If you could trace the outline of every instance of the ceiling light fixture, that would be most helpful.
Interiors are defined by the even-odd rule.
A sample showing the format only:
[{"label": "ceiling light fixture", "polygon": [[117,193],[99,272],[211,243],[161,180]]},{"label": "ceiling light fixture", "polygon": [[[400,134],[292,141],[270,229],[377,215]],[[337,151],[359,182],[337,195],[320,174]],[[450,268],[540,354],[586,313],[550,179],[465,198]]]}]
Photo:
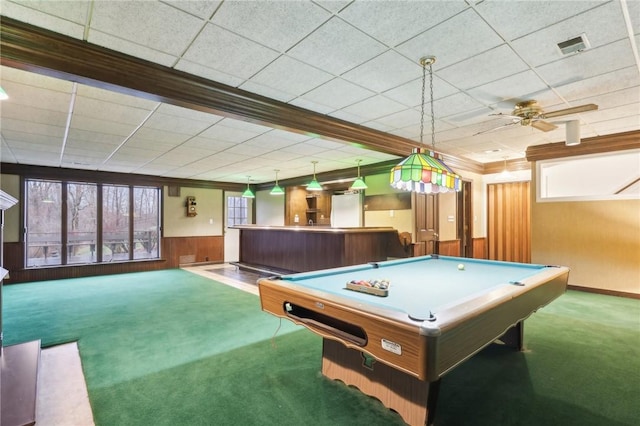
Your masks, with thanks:
[{"label": "ceiling light fixture", "polygon": [[432,65],[437,58],[431,56],[421,58],[419,62],[423,67],[422,90],[422,101],[420,131],[420,147],[413,149],[411,155],[392,168],[390,175],[390,183],[393,188],[421,193],[436,193],[461,190],[461,178],[441,160],[441,156],[433,151],[428,151],[423,148],[425,105],[425,86],[427,65],[429,67],[430,85],[431,125],[432,147],[435,151],[435,120],[433,110],[434,99],[433,94],[433,76]]},{"label": "ceiling light fixture", "polygon": [[250,176],[247,176],[247,187],[243,194],[242,195],[243,198],[255,198],[255,194],[251,191],[250,186]]},{"label": "ceiling light fixture", "polygon": [[316,165],[319,161],[312,161],[313,167],[313,180],[308,184],[306,189],[310,191],[322,191],[323,189],[322,187],[319,183],[316,178]]},{"label": "ceiling light fixture", "polygon": [[270,192],[271,195],[284,195],[284,191],[282,187],[279,186],[278,181],[278,172],[281,170],[275,169],[276,177],[275,184],[271,191]]},{"label": "ceiling light fixture", "polygon": [[358,159],[357,161],[356,159],[357,164],[358,174],[357,178],[350,187],[349,189],[352,190],[363,190],[368,188],[368,187],[360,175],[360,164],[362,160]]},{"label": "ceiling light fixture", "polygon": [[9,98],[9,97],[5,90],[1,87],[0,88],[0,100],[5,100]]}]

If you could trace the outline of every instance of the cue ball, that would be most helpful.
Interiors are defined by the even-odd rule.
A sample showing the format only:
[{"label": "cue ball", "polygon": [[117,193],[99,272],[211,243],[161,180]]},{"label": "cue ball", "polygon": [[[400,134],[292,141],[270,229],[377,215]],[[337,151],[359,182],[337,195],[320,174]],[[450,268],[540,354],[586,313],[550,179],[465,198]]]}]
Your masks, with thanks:
[{"label": "cue ball", "polygon": [[464,270],[465,268],[464,264],[458,264],[457,268],[459,269],[457,270]]}]

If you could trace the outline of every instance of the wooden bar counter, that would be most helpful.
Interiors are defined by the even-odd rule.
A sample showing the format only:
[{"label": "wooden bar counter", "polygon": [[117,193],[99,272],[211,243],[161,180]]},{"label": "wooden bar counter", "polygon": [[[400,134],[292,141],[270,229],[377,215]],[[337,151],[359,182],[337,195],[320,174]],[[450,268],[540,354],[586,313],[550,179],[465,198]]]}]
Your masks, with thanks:
[{"label": "wooden bar counter", "polygon": [[408,257],[408,252],[401,242],[397,230],[390,227],[337,228],[317,226],[277,226],[237,225],[232,228],[240,230],[240,264],[265,267],[267,269],[302,272],[354,265],[375,261],[383,261],[390,257]]}]

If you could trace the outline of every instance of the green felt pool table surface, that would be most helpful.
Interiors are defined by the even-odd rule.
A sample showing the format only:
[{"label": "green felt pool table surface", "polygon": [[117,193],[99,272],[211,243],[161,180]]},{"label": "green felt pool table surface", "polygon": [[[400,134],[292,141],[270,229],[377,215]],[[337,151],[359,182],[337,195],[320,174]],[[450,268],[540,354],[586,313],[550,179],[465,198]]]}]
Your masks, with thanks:
[{"label": "green felt pool table surface", "polygon": [[[517,285],[549,267],[543,265],[493,261],[466,258],[442,256],[423,256],[417,257],[282,276],[281,279],[309,288],[330,293],[353,300],[357,304],[369,304],[403,312],[413,319],[427,319],[432,314],[436,315],[441,310],[501,287]],[[346,289],[346,282],[363,280],[372,281],[387,279],[390,284],[388,296],[378,296]],[[463,265],[464,269],[459,269],[459,265]]]}]

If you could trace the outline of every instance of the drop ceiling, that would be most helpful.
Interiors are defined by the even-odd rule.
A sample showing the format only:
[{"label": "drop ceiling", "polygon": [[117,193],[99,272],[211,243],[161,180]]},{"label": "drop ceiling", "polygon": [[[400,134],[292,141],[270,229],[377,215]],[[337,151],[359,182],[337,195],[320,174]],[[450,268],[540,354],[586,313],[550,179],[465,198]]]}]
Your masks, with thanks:
[{"label": "drop ceiling", "polygon": [[[613,134],[640,129],[640,1],[241,1],[1,1],[1,15],[7,17],[262,96],[419,143],[422,75],[419,59],[427,54],[436,56],[433,83],[436,149],[471,162],[485,163],[523,158],[527,146],[565,141],[565,120],[579,120],[582,138]],[[363,166],[401,158],[383,150],[365,149],[346,141],[325,138],[186,108],[1,66],[0,84],[11,97],[0,104],[1,162],[129,173],[236,183],[273,181],[278,168],[280,180],[312,174],[312,161],[316,161],[318,172],[352,168],[360,158]],[[598,110],[554,119],[557,129],[546,133],[529,126],[516,125],[476,135],[505,123],[505,119],[489,114],[510,114],[517,102],[534,99],[548,112],[590,103],[598,104]],[[585,51],[563,55],[556,44],[584,34],[590,45]],[[430,116],[426,118],[424,143],[431,144]]]}]

